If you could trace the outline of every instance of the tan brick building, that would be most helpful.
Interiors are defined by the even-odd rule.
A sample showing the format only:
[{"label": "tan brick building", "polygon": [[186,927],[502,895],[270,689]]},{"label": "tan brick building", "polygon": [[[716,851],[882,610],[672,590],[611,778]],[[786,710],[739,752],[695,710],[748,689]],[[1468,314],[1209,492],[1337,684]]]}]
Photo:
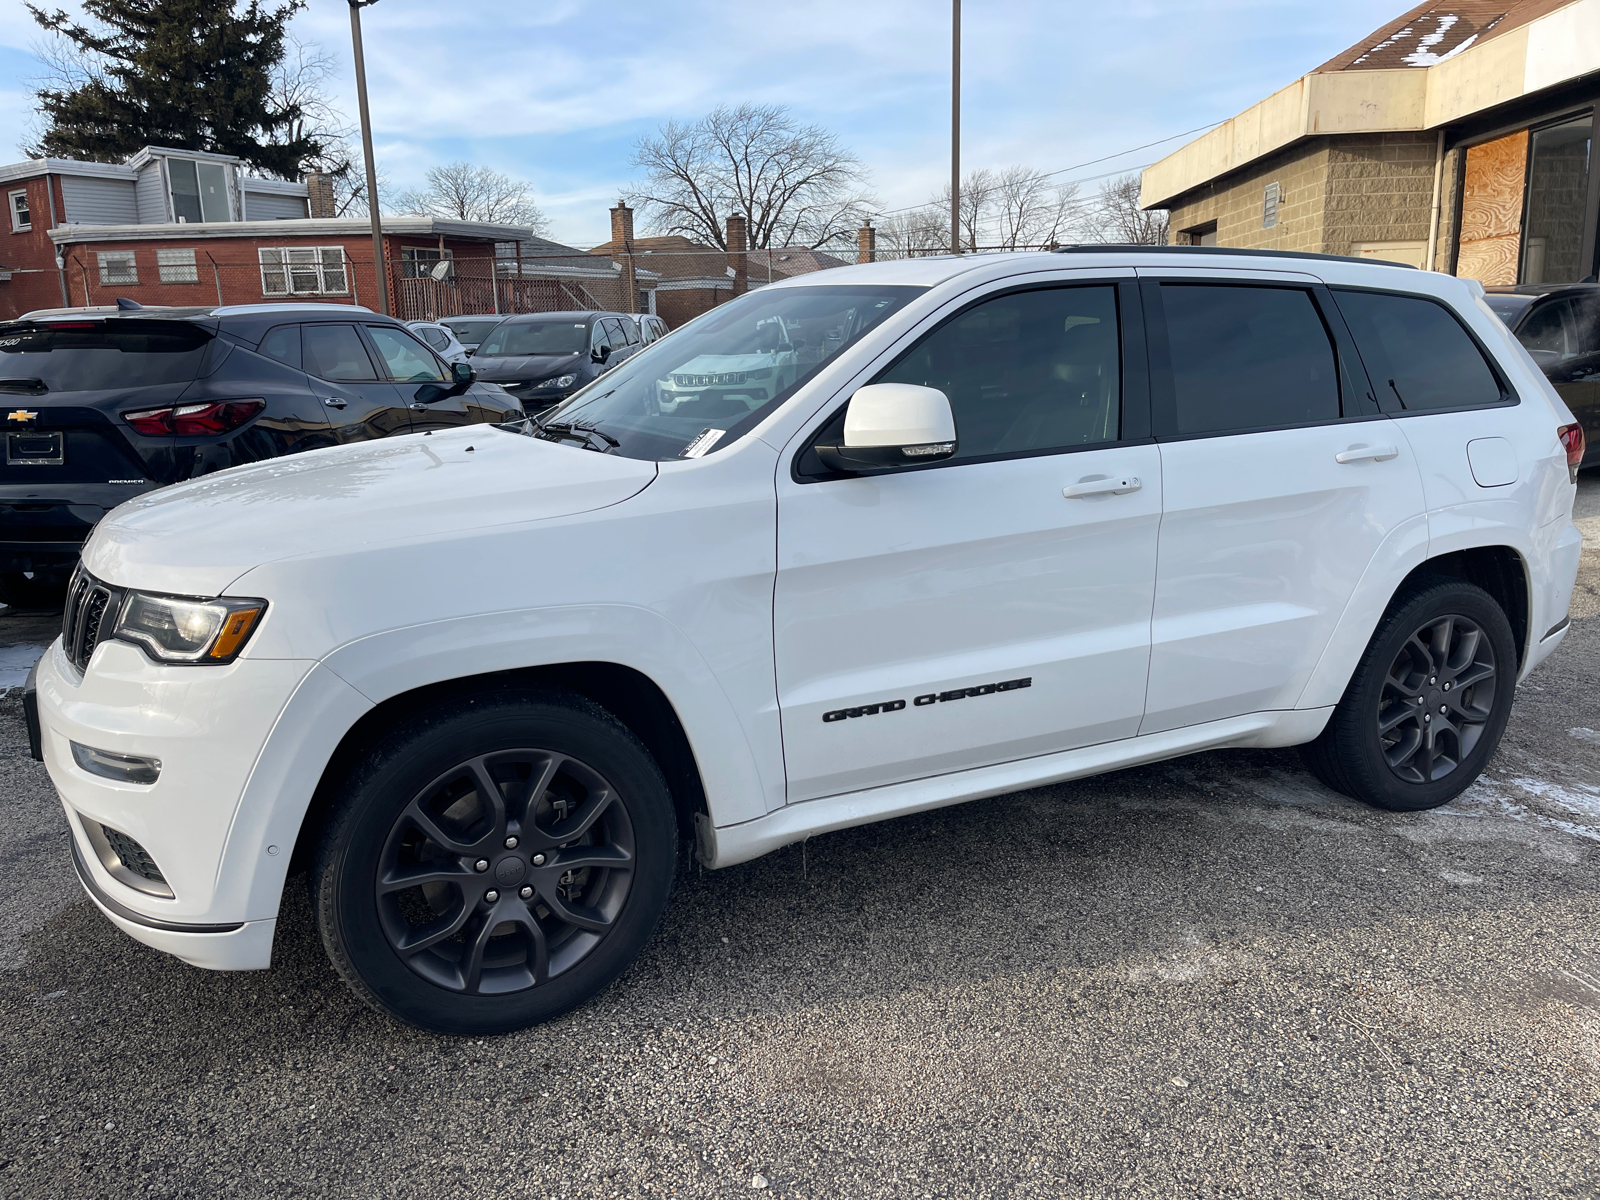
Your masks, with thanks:
[{"label": "tan brick building", "polygon": [[1600,101],[1600,0],[1468,0],[1452,5],[1421,4],[1287,87],[1186,145],[1143,173],[1142,204],[1170,212],[1171,242],[1377,257],[1467,275],[1491,285],[1584,279],[1595,272],[1600,209],[1600,172],[1588,169],[1595,110]]}]

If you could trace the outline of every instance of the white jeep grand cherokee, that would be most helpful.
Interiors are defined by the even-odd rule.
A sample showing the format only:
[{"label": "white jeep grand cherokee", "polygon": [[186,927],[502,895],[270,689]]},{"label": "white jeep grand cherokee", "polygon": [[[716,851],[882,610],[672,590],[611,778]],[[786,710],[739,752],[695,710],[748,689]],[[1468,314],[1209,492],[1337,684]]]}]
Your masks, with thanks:
[{"label": "white jeep grand cherokee", "polygon": [[[483,427],[334,448],[223,472],[134,499],[103,520],[85,548],[59,639],[36,669],[43,757],[63,799],[81,881],[100,908],[129,935],[205,968],[265,968],[290,867],[306,864],[323,939],[340,973],[371,1004],[417,1026],[462,1034],[514,1029],[571,1009],[622,972],[658,924],[689,832],[709,868],[739,863],[816,833],[1215,747],[1305,745],[1308,765],[1331,788],[1390,810],[1443,805],[1476,778],[1503,733],[1516,685],[1563,640],[1581,541],[1570,519],[1582,433],[1539,370],[1466,281],[1404,268],[1321,257],[1201,250],[1101,250],[933,259],[832,270],[768,286],[718,308],[607,373],[538,426]],[[789,384],[765,400],[746,387],[673,391],[684,365],[747,345],[776,320],[801,350]]]}]

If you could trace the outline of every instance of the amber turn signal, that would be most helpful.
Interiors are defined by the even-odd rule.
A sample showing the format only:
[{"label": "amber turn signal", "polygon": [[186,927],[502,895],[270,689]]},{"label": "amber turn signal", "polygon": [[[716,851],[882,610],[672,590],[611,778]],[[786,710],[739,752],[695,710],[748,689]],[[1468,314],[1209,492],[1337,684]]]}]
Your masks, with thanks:
[{"label": "amber turn signal", "polygon": [[207,656],[214,659],[230,659],[249,635],[264,609],[260,607],[235,610],[228,615]]}]

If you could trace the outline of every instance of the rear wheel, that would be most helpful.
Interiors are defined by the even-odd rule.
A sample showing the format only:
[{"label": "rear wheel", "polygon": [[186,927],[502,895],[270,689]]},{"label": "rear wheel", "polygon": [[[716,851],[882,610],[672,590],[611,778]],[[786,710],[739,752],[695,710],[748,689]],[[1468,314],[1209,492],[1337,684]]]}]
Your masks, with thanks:
[{"label": "rear wheel", "polygon": [[1340,703],[1321,736],[1302,750],[1308,766],[1324,783],[1342,793],[1391,811],[1413,811],[1437,807],[1454,798],[1477,778],[1498,745],[1509,716],[1517,672],[1517,650],[1508,620],[1494,599],[1479,587],[1452,578],[1424,581],[1396,601],[1374,635]]},{"label": "rear wheel", "polygon": [[311,883],[324,942],[337,969],[364,1000],[408,1023],[443,1034],[500,1033],[547,1020],[588,1000],[626,968],[653,932],[665,907],[676,864],[676,820],[666,785],[644,746],[610,714],[578,696],[558,691],[516,691],[469,698],[408,721],[372,751],[348,782],[320,848]]}]

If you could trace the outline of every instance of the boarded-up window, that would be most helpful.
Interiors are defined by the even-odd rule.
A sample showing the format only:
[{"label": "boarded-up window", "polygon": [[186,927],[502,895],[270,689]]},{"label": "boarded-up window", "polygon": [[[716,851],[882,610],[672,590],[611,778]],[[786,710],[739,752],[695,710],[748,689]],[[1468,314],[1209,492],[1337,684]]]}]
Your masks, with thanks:
[{"label": "boarded-up window", "polygon": [[164,283],[197,283],[198,279],[195,251],[191,249],[157,249],[157,259],[160,281]]},{"label": "boarded-up window", "polygon": [[100,279],[101,285],[124,284],[138,284],[138,279],[134,251],[109,251],[97,253]]},{"label": "boarded-up window", "polygon": [[1528,133],[1524,131],[1468,148],[1466,157],[1456,275],[1479,280],[1486,285],[1509,285],[1517,282]]}]

